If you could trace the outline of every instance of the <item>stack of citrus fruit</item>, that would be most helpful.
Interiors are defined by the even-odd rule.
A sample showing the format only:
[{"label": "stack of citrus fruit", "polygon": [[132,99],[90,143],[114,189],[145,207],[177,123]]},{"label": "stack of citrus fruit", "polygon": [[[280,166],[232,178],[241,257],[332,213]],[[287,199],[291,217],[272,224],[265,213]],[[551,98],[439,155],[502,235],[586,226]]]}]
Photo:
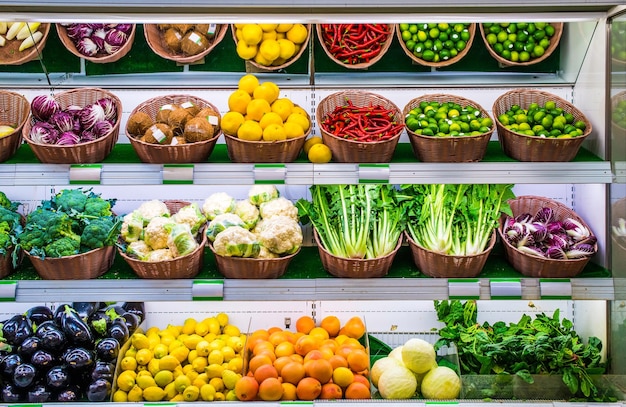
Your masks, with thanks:
[{"label": "stack of citrus fruit", "polygon": [[296,321],[296,332],[286,330],[276,327],[256,330],[249,335],[247,345],[247,373],[235,384],[235,394],[240,401],[257,400],[271,401],[284,400],[349,399],[369,399],[371,395],[368,375],[369,367],[369,354],[359,340],[365,333],[365,325],[360,317],[352,317],[342,326],[340,321],[336,316],[328,315],[318,325],[311,317],[303,316]]},{"label": "stack of citrus fruit", "polygon": [[237,44],[236,50],[238,55],[245,60],[251,60],[262,66],[277,66],[282,65],[297,55],[306,42],[309,36],[309,30],[304,24],[252,24],[235,24],[234,27]]}]

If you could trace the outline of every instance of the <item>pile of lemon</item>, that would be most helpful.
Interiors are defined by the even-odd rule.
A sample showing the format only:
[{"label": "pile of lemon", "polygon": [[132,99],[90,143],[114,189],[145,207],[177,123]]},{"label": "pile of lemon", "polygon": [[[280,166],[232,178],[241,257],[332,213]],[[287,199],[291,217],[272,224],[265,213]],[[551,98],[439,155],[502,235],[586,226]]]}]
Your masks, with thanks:
[{"label": "pile of lemon", "polygon": [[275,66],[282,65],[296,55],[304,45],[309,35],[308,28],[304,25],[299,23],[295,24],[235,24],[235,34],[237,41],[236,52],[243,60],[252,60],[258,64],[264,66]]},{"label": "pile of lemon", "polygon": [[120,357],[120,372],[116,379],[116,390],[113,395],[114,402],[202,401],[219,401],[236,400],[234,389],[236,382],[242,377],[243,367],[243,357],[246,335],[241,333],[238,327],[229,323],[228,315],[223,312],[200,321],[193,318],[187,318],[182,325],[168,325],[164,330],[153,326],[144,333],[136,332],[130,337],[130,346]]},{"label": "pile of lemon", "polygon": [[275,83],[268,81],[261,83],[254,74],[245,74],[238,82],[238,88],[229,95],[228,102],[229,111],[222,117],[221,124],[223,133],[248,141],[279,141],[303,137],[311,126],[310,118],[304,109],[296,105],[288,98],[280,97],[280,89]]}]

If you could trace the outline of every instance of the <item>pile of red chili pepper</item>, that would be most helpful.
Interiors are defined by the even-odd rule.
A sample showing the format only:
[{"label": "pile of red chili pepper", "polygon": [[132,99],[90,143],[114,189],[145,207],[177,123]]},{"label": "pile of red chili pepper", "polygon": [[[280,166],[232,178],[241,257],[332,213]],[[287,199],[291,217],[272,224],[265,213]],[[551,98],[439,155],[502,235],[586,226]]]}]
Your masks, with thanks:
[{"label": "pile of red chili pepper", "polygon": [[331,54],[339,61],[343,63],[352,65],[362,63],[367,63],[381,53],[383,44],[387,41],[392,31],[392,26],[388,24],[321,24],[322,40],[327,50]]},{"label": "pile of red chili pepper", "polygon": [[404,128],[404,124],[402,120],[396,120],[396,112],[379,104],[370,104],[367,106],[355,106],[351,100],[347,100],[345,105],[336,106],[333,111],[326,114],[322,120],[320,125],[323,130],[340,138],[361,142],[376,142],[390,139],[399,133]]}]

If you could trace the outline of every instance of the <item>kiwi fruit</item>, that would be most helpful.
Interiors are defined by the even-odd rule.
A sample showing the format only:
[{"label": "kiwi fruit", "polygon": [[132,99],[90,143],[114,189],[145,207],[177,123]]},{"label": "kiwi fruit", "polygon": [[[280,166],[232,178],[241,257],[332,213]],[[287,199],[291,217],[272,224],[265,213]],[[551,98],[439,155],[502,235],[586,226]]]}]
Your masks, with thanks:
[{"label": "kiwi fruit", "polygon": [[149,128],[146,132],[143,137],[143,141],[153,144],[160,144],[165,145],[170,144],[174,136],[172,129],[167,124],[161,123],[156,123]]},{"label": "kiwi fruit", "polygon": [[209,46],[209,40],[202,34],[196,31],[188,31],[183,37],[181,41],[181,48],[183,53],[189,56],[196,55],[206,50]]},{"label": "kiwi fruit", "polygon": [[160,107],[159,110],[156,115],[156,122],[161,123],[168,123],[168,118],[170,113],[174,110],[178,108],[178,106],[174,104],[165,104]]},{"label": "kiwi fruit", "polygon": [[163,34],[163,40],[165,44],[168,49],[175,53],[181,53],[181,42],[183,37],[181,33],[177,29],[173,28],[168,28]]},{"label": "kiwi fruit", "polygon": [[143,112],[136,112],[130,116],[127,122],[127,130],[130,136],[135,137],[139,137],[143,135],[147,130],[150,127],[154,124],[154,120],[147,114]]},{"label": "kiwi fruit", "polygon": [[170,112],[167,123],[171,128],[173,132],[177,135],[182,134],[185,125],[187,121],[193,117],[187,110],[179,107],[174,110]]},{"label": "kiwi fruit", "polygon": [[213,127],[206,119],[199,117],[194,117],[187,122],[185,126],[183,135],[186,141],[190,143],[198,142],[207,140],[213,137],[214,131]]}]

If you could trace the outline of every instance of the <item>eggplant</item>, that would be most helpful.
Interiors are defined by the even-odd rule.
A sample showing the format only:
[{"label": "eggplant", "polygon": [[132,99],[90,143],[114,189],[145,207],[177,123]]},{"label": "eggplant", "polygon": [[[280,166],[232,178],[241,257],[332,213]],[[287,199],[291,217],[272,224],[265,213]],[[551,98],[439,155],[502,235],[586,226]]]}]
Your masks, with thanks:
[{"label": "eggplant", "polygon": [[43,403],[49,401],[51,397],[51,393],[49,389],[45,385],[41,384],[37,384],[30,389],[27,394],[27,401],[30,403]]},{"label": "eggplant", "polygon": [[25,314],[30,320],[35,327],[46,321],[53,320],[54,314],[50,308],[46,306],[42,305],[37,305],[39,306],[34,306],[28,309]]},{"label": "eggplant", "polygon": [[37,375],[37,370],[32,364],[28,363],[22,363],[15,368],[12,379],[14,384],[19,388],[25,389],[33,384]]},{"label": "eggplant", "polygon": [[57,394],[56,400],[59,402],[70,402],[79,401],[81,398],[81,392],[79,388],[75,386],[69,386]]},{"label": "eggplant", "polygon": [[104,379],[112,382],[114,378],[115,370],[115,364],[113,363],[102,361],[96,361],[95,365],[91,373],[91,379],[94,381],[98,379]]},{"label": "eggplant", "polygon": [[65,363],[70,369],[75,370],[79,370],[85,368],[93,366],[94,362],[94,358],[92,352],[84,348],[78,347],[73,348],[69,348],[64,354],[63,359]]},{"label": "eggplant", "polygon": [[108,336],[117,340],[121,344],[125,343],[129,338],[129,331],[123,318],[119,317],[114,319],[108,331]]},{"label": "eggplant", "polygon": [[18,348],[17,353],[25,360],[29,360],[36,351],[42,348],[41,341],[37,336],[31,336],[26,338]]},{"label": "eggplant", "polygon": [[44,372],[53,366],[58,362],[57,358],[51,353],[45,350],[41,349],[36,351],[32,356],[30,362],[39,372]]},{"label": "eggplant", "polygon": [[137,314],[126,312],[120,316],[125,320],[125,323],[129,331],[129,334],[132,334],[138,327],[141,322],[139,316],[138,318]]},{"label": "eggplant", "polygon": [[104,309],[104,311],[108,313],[112,318],[113,319],[120,316],[127,311],[123,308],[121,303],[114,303],[107,305]]},{"label": "eggplant", "polygon": [[2,327],[2,335],[6,340],[6,342],[12,345],[19,345],[28,337],[32,335],[32,325],[30,320],[23,314],[17,314],[5,321]]},{"label": "eggplant", "polygon": [[112,322],[111,317],[103,310],[98,310],[88,318],[88,325],[96,335],[103,337],[107,335],[107,332]]},{"label": "eggplant", "polygon": [[61,315],[61,327],[67,338],[70,342],[78,346],[92,348],[94,340],[93,335],[86,322],[82,320],[78,313],[70,306],[66,304],[65,310]]},{"label": "eggplant", "polygon": [[12,354],[5,357],[0,364],[0,372],[3,376],[8,378],[13,376],[13,373],[16,367],[24,363],[23,359],[17,354]]},{"label": "eggplant", "polygon": [[89,317],[95,313],[98,310],[99,302],[72,302],[71,307],[76,311],[83,321],[88,321]]},{"label": "eggplant", "polygon": [[140,323],[144,321],[145,317],[145,304],[142,302],[126,302],[122,304],[122,308],[128,312],[132,313],[138,316],[139,318]]},{"label": "eggplant", "polygon": [[120,343],[114,338],[105,338],[98,341],[95,349],[96,355],[96,359],[104,361],[109,362],[117,360],[120,348]]},{"label": "eggplant", "polygon": [[2,387],[2,401],[8,403],[21,402],[25,400],[25,396],[22,392],[21,389],[17,388],[14,384],[6,382]]},{"label": "eggplant", "polygon": [[40,325],[34,334],[40,339],[42,348],[51,352],[58,354],[59,350],[63,349],[66,344],[66,337],[64,332],[52,321],[48,321]]},{"label": "eggplant", "polygon": [[56,308],[54,312],[54,316],[53,320],[55,321],[58,326],[61,326],[61,317],[64,312],[65,312],[65,308],[66,306],[70,306],[71,308],[71,304],[67,303],[62,303]]},{"label": "eggplant", "polygon": [[110,396],[111,392],[111,383],[104,379],[98,379],[90,384],[86,392],[87,397],[89,401],[96,402],[104,401]]},{"label": "eggplant", "polygon": [[58,390],[67,387],[70,382],[70,378],[66,367],[61,365],[50,368],[46,374],[46,383],[48,387]]}]

